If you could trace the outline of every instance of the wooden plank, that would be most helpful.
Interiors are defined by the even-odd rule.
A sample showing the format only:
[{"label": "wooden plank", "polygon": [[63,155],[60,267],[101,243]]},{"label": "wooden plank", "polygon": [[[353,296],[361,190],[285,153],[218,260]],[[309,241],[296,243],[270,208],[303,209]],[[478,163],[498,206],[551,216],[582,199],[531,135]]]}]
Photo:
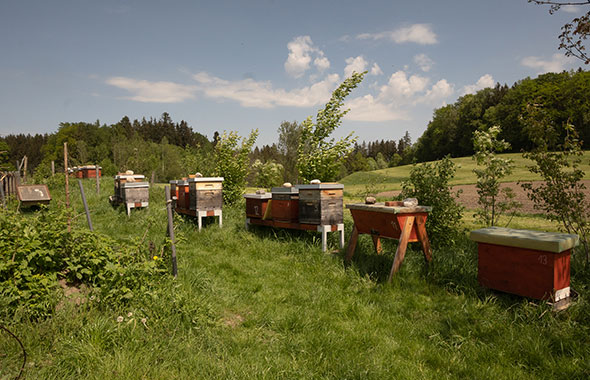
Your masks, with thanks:
[{"label": "wooden plank", "polygon": [[358,239],[359,233],[356,227],[354,224],[351,236],[348,244],[346,257],[345,258],[346,262],[350,262],[351,259],[355,252],[356,247]]},{"label": "wooden plank", "polygon": [[395,255],[394,260],[390,274],[387,282],[391,282],[393,275],[398,271],[402,264],[404,259],[407,248],[408,242],[415,218],[414,216],[408,216],[405,220],[402,229],[398,247]]},{"label": "wooden plank", "polygon": [[426,217],[423,215],[418,215],[415,222],[416,228],[416,232],[418,236],[419,241],[420,241],[425,258],[426,261],[429,262],[432,260],[432,253],[425,225],[426,221]]},{"label": "wooden plank", "polygon": [[371,235],[373,243],[374,246],[377,253],[378,254],[382,254],[383,250],[381,242],[379,235]]}]

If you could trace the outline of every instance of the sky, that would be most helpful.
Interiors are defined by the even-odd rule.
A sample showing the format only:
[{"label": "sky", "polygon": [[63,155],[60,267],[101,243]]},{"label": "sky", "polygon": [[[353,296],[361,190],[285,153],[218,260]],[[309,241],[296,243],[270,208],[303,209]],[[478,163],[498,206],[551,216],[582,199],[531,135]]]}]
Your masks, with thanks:
[{"label": "sky", "polygon": [[336,87],[353,72],[368,71],[362,83],[345,100],[350,111],[334,134],[337,139],[352,132],[362,141],[399,139],[408,131],[413,142],[423,134],[436,108],[456,102],[459,97],[498,83],[512,85],[518,80],[548,72],[576,69],[584,64],[557,49],[561,26],[589,9],[571,6],[550,16],[548,7],[531,4],[524,0],[433,0],[411,1],[245,0],[241,1],[61,0],[48,1],[0,0],[0,135],[23,133],[54,133],[62,122],[115,123],[122,119],[158,118],[167,111],[175,123],[184,120],[196,131],[212,138],[215,131],[236,131],[243,137],[256,128],[260,131],[256,146],[278,142],[277,131],[282,121],[302,121],[321,110]]}]

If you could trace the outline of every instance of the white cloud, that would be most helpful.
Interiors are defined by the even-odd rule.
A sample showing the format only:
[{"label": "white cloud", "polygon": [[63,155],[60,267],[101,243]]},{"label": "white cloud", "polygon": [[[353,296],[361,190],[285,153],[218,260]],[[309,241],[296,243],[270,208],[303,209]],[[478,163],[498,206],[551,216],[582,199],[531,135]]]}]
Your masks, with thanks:
[{"label": "white cloud", "polygon": [[398,120],[408,120],[409,116],[402,110],[394,107],[392,104],[386,103],[375,98],[371,95],[365,95],[365,96],[352,99],[345,104],[345,107],[350,109],[349,113],[347,113],[345,117],[347,120],[373,122],[378,122]]},{"label": "white cloud", "polygon": [[387,31],[373,34],[367,33],[357,35],[357,39],[369,39],[376,40],[387,39],[399,44],[404,43],[416,43],[425,45],[434,44],[438,42],[436,34],[432,30],[431,25],[427,24],[414,24],[408,27],[404,27],[391,31]]},{"label": "white cloud", "polygon": [[347,65],[344,70],[344,76],[348,78],[349,77],[351,76],[353,72],[355,72],[360,73],[365,71],[368,64],[368,63],[362,56],[358,56],[356,57],[350,57],[345,60],[345,61]]},{"label": "white cloud", "polygon": [[424,91],[429,82],[429,78],[413,75],[408,78],[404,71],[398,71],[391,75],[387,85],[382,86],[380,90],[380,96],[384,97],[399,98],[409,98],[416,94],[416,93]]},{"label": "white cloud", "polygon": [[452,95],[454,91],[454,86],[445,79],[441,79],[430,88],[426,93],[424,97],[417,101],[420,102],[431,104],[436,106],[440,106],[446,103],[445,99]]},{"label": "white cloud", "polygon": [[464,86],[461,95],[472,94],[473,94],[482,89],[490,87],[494,87],[495,83],[494,79],[493,78],[490,74],[486,74],[482,76],[481,76],[475,84],[468,85]]},{"label": "white cloud", "polygon": [[563,5],[565,6],[561,6],[560,9],[561,10],[567,13],[581,13],[583,12],[581,8],[579,6],[571,5]]},{"label": "white cloud", "polygon": [[414,62],[420,67],[422,71],[426,72],[430,71],[430,70],[434,64],[434,61],[431,59],[425,54],[421,54],[414,56]]},{"label": "white cloud", "polygon": [[314,61],[314,65],[321,71],[324,71],[330,67],[330,62],[326,57],[322,56],[321,57],[317,57]]},{"label": "white cloud", "polygon": [[198,90],[202,92],[206,97],[217,99],[227,99],[237,101],[244,107],[267,108],[272,108],[278,106],[305,107],[316,106],[324,103],[329,100],[332,92],[339,83],[341,77],[337,74],[330,74],[323,80],[313,84],[313,85],[289,91],[282,89],[273,89],[271,83],[267,81],[263,82],[258,82],[251,79],[247,79],[236,81],[229,81],[216,77],[204,72],[193,75],[193,77],[198,83]]},{"label": "white cloud", "polygon": [[403,71],[398,71],[390,76],[388,83],[380,87],[376,96],[370,95],[354,98],[346,102],[346,106],[352,110],[345,117],[350,120],[373,122],[378,122],[398,120],[409,120],[412,109],[419,104],[424,104],[438,106],[444,103],[447,98],[454,93],[453,85],[442,79],[435,83],[432,87],[428,88],[429,78],[416,75],[409,76]]},{"label": "white cloud", "polygon": [[383,73],[383,72],[377,63],[374,63],[370,71],[370,74],[375,76],[384,74]]},{"label": "white cloud", "polygon": [[287,44],[289,51],[288,57],[284,65],[286,72],[290,75],[297,78],[302,76],[310,67],[312,60],[312,55],[316,56],[315,60],[313,60],[315,66],[321,71],[322,71],[330,67],[330,63],[321,50],[314,46],[310,36],[298,36]]},{"label": "white cloud", "polygon": [[167,103],[178,103],[195,97],[196,87],[165,81],[152,82],[145,80],[139,80],[131,78],[121,77],[112,77],[106,80],[107,85],[108,84],[128,91],[135,95],[125,98],[127,99],[142,102]]},{"label": "white cloud", "polygon": [[569,58],[557,53],[553,54],[551,60],[544,60],[541,58],[533,56],[526,57],[522,59],[520,63],[524,66],[539,70],[538,74],[550,72],[560,72],[564,70],[567,64],[571,62],[574,58]]}]

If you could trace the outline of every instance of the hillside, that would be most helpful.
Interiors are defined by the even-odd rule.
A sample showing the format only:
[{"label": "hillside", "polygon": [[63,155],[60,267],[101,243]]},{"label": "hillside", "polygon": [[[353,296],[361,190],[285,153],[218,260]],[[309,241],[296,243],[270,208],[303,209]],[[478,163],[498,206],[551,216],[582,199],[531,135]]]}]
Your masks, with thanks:
[{"label": "hillside", "polygon": [[[402,166],[372,171],[356,172],[341,179],[340,182],[345,185],[345,194],[350,197],[354,197],[363,196],[366,192],[377,193],[401,190],[401,183],[408,178],[413,165]],[[535,181],[541,178],[530,171],[526,167],[532,165],[532,161],[523,158],[521,154],[517,153],[510,153],[498,155],[499,157],[513,159],[516,166],[515,170],[511,175],[504,178],[502,182]],[[475,161],[470,157],[452,158],[452,160],[457,166],[457,170],[454,178],[451,182],[451,185],[464,185],[473,184],[477,181],[473,170],[476,166]],[[590,179],[590,151],[585,151],[580,167],[585,173],[585,179]]]}]

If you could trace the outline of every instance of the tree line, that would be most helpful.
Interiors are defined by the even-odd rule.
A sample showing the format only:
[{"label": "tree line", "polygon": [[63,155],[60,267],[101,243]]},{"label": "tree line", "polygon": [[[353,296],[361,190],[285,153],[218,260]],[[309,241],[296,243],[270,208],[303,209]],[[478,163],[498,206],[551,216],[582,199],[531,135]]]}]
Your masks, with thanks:
[{"label": "tree line", "polygon": [[533,79],[526,78],[517,82],[511,87],[497,83],[495,87],[483,89],[476,93],[462,96],[456,102],[434,110],[433,117],[423,134],[412,147],[413,159],[418,162],[437,160],[447,155],[454,157],[470,156],[474,153],[472,140],[473,132],[486,130],[496,125],[501,126],[503,132],[499,137],[511,145],[510,152],[530,151],[534,146],[539,130],[528,125],[526,120],[531,117],[530,111],[533,107],[536,113],[535,117],[544,124],[545,128],[556,132],[552,139],[563,142],[565,132],[562,126],[568,123],[574,125],[584,143],[583,149],[590,149],[590,72],[579,70],[575,72],[547,73]]},{"label": "tree line", "polygon": [[[472,138],[474,131],[484,131],[496,125],[501,126],[500,138],[509,143],[511,152],[530,151],[541,134],[556,141],[563,141],[564,129],[560,127],[567,123],[575,126],[587,150],[590,146],[590,73],[579,70],[574,72],[550,73],[518,81],[513,86],[499,85],[460,97],[456,102],[434,110],[432,119],[423,134],[413,144],[408,131],[400,140],[350,141],[352,147],[338,164],[330,169],[330,180],[336,180],[357,171],[375,170],[411,163],[437,160],[449,155],[453,157],[469,156],[474,154]],[[70,165],[100,164],[105,175],[112,175],[119,171],[129,170],[155,177],[156,181],[168,181],[197,171],[209,176],[215,166],[215,147],[221,138],[217,131],[211,138],[193,130],[184,120],[176,123],[166,111],[159,117],[132,121],[126,116],[113,125],[82,122],[63,122],[55,133],[40,135],[9,135],[0,138],[0,165],[2,170],[14,169],[15,163],[26,155],[28,159],[28,168],[43,176],[49,176],[51,160],[59,167],[63,165],[63,142],[68,143]],[[249,154],[249,166],[248,183],[253,186],[269,187],[285,182],[299,183],[298,156],[304,123],[283,121],[277,129],[278,142],[255,147]],[[538,128],[526,120],[537,119]]]}]

